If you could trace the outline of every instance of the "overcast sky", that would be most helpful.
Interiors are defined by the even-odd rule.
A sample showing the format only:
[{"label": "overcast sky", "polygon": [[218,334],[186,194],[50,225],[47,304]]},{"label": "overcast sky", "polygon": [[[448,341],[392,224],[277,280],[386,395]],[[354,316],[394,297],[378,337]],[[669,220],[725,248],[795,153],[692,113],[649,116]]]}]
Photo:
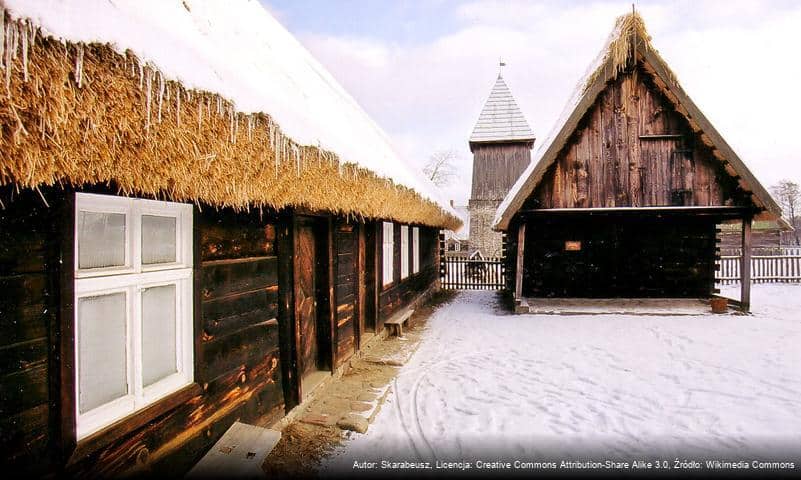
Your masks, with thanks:
[{"label": "overcast sky", "polygon": [[[631,1],[415,0],[260,0],[332,73],[389,135],[403,158],[421,168],[434,150],[452,149],[458,152],[461,175],[445,193],[463,205],[469,196],[472,157],[467,146],[469,136],[498,73],[498,58],[508,63],[502,73],[539,141],[547,136],[575,86],[611,31],[617,16],[631,11]],[[798,115],[801,110],[801,1],[727,0],[636,1],[655,44],[691,97],[766,187],[785,177],[801,182],[801,127]]]}]

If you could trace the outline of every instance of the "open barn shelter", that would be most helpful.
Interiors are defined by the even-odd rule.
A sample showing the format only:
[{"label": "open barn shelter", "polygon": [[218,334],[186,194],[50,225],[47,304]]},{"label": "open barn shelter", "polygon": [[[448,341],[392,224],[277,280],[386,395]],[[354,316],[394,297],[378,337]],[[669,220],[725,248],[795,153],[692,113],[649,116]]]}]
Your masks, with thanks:
[{"label": "open barn shelter", "polygon": [[507,270],[519,311],[528,311],[528,304],[540,298],[708,298],[715,294],[714,275],[719,252],[717,234],[720,223],[739,223],[743,265],[742,292],[737,304],[747,311],[749,304],[751,228],[752,219],[780,220],[780,208],[684,91],[672,71],[654,48],[641,17],[635,12],[619,18],[604,48],[579,85],[560,120],[497,211],[494,228],[506,233]]},{"label": "open barn shelter", "polygon": [[0,449],[3,468],[30,475],[110,476],[127,473],[182,475],[237,420],[269,426],[299,404],[319,379],[333,375],[370,338],[383,331],[383,323],[418,302],[437,286],[438,230],[459,228],[459,219],[428,182],[398,158],[386,136],[320,64],[257,2],[202,2],[179,0],[149,3],[87,0],[59,2],[0,1],[0,369]]}]

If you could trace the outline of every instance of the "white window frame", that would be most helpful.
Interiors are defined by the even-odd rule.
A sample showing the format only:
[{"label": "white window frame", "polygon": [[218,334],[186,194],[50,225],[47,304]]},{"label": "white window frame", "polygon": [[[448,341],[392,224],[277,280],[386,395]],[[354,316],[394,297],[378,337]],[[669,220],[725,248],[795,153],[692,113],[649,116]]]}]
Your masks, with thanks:
[{"label": "white window frame", "polygon": [[413,259],[412,273],[415,274],[419,273],[420,267],[420,256],[419,233],[419,227],[412,227],[412,261]]},{"label": "white window frame", "polygon": [[[76,193],[75,212],[75,314],[74,318],[75,346],[75,407],[77,436],[79,440],[147,406],[193,382],[194,376],[192,281],[192,206],[187,204],[84,193]],[[119,292],[126,293],[126,342],[128,394],[84,413],[80,412],[80,328],[78,328],[79,302],[81,298],[105,295]],[[176,372],[145,387],[142,378],[142,326],[141,311],[142,293],[145,289],[175,284],[176,298]],[[124,213],[126,217],[126,265],[81,270],[78,263],[79,253],[78,219],[81,211],[101,213]],[[157,265],[141,265],[141,219],[142,215],[168,216],[176,219],[176,261]]]},{"label": "white window frame", "polygon": [[390,222],[383,222],[382,241],[382,285],[385,286],[389,285],[393,282],[394,270],[393,272],[394,249],[394,223]]},{"label": "white window frame", "polygon": [[401,274],[401,279],[406,279],[409,275],[409,227],[406,225],[402,225],[400,228],[400,233],[401,239],[400,246],[401,266],[400,264]]}]

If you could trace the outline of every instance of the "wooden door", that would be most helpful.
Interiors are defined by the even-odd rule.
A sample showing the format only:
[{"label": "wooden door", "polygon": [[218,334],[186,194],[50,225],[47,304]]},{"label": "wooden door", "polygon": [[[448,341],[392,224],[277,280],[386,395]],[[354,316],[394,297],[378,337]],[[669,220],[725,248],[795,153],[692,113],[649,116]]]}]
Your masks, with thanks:
[{"label": "wooden door", "polygon": [[295,267],[295,301],[296,321],[299,328],[300,345],[299,360],[299,366],[301,377],[310,372],[317,370],[318,346],[316,288],[315,282],[316,274],[316,254],[314,228],[311,224],[298,223],[296,232]]}]

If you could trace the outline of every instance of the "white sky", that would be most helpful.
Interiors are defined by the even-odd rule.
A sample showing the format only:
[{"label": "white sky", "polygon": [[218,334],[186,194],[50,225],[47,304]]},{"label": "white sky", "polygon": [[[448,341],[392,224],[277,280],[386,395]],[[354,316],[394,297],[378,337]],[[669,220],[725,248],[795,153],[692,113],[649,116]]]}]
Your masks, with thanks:
[{"label": "white sky", "polygon": [[[467,141],[497,74],[499,56],[508,64],[503,74],[538,139],[546,138],[575,85],[601,47],[619,15],[631,11],[631,2],[611,1],[578,2],[479,0],[447,3],[442,32],[427,30],[418,42],[385,35],[320,28],[296,28],[286,12],[271,8],[390,135],[403,158],[421,167],[433,150],[452,149],[459,151],[461,175],[445,193],[461,204],[469,198],[471,159]],[[801,94],[797,85],[801,79],[801,2],[679,0],[670,2],[638,2],[637,9],[643,15],[655,45],[677,75],[683,87],[766,187],[785,177],[801,182],[801,165],[796,140],[801,134],[796,113],[801,111]]]}]

